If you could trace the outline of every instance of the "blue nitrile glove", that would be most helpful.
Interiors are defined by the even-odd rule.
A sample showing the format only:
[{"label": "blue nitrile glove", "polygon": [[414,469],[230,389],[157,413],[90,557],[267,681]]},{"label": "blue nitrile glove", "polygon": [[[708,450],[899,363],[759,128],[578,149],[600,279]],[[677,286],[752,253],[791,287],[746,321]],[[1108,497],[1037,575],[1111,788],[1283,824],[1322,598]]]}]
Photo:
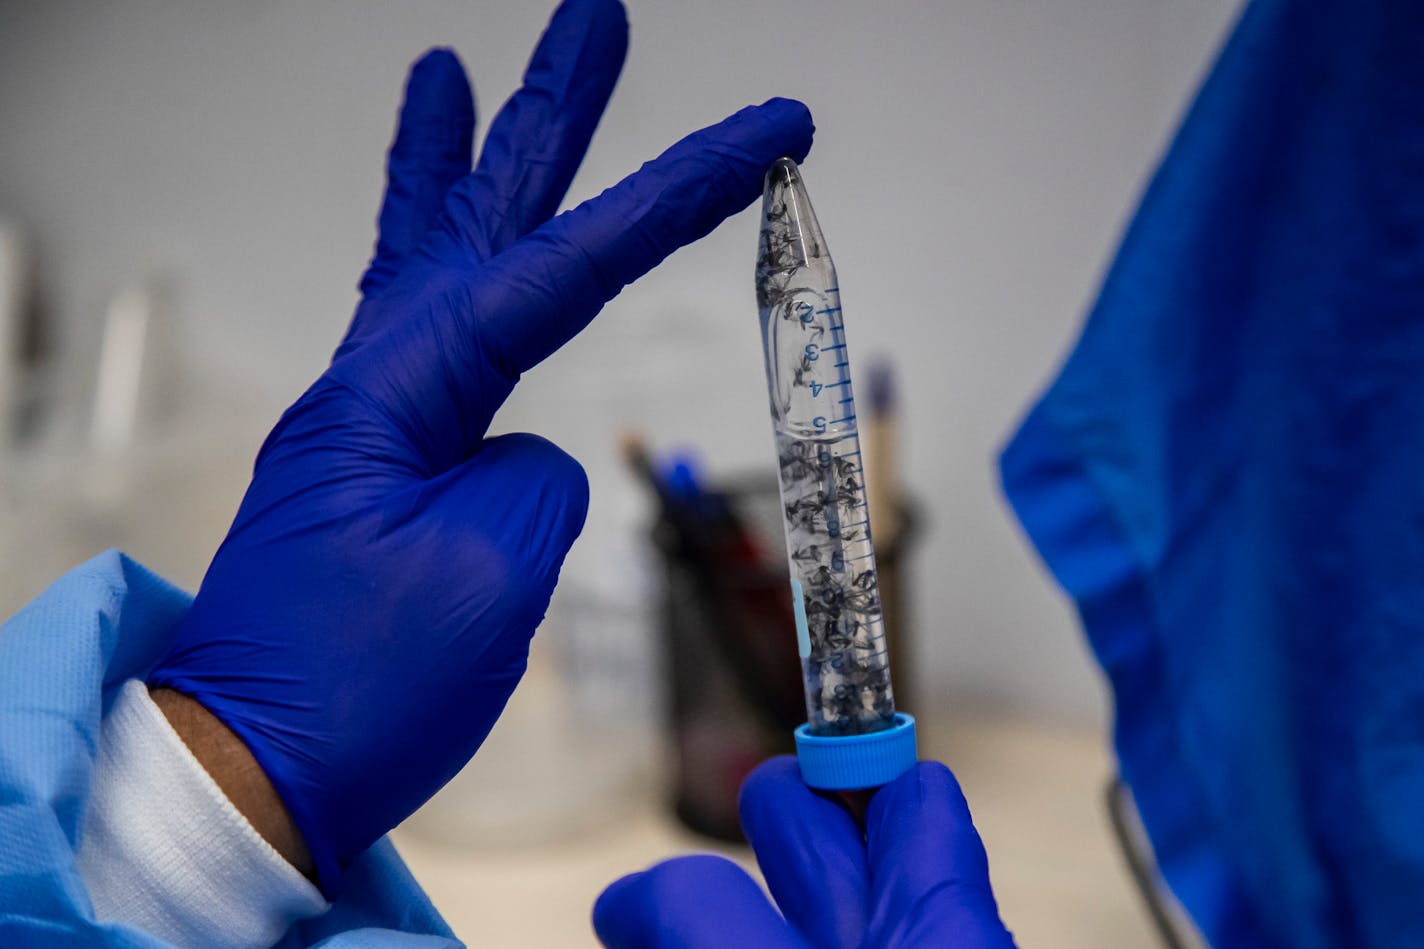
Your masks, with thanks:
[{"label": "blue nitrile glove", "polygon": [[762,764],[747,778],[741,793],[741,819],[780,914],[749,875],[725,858],[710,856],[679,857],[618,880],[603,893],[594,908],[594,927],[608,949],[634,949],[751,946],[768,949],[930,947],[941,949],[1003,949],[1015,944],[1000,919],[990,886],[986,854],[956,779],[944,765],[925,761],[876,792],[866,811],[864,833],[845,808],[805,786],[795,759],[786,755]]},{"label": "blue nitrile glove", "polygon": [[571,0],[559,9],[532,59],[523,87],[494,119],[478,167],[469,175],[473,101],[459,62],[449,52],[431,52],[413,68],[392,153],[376,257],[361,283],[364,299],[330,367],[283,416],[259,453],[251,486],[175,640],[149,681],[193,696],[242,738],[274,785],[311,850],[323,889],[334,890],[341,866],[417,808],[461,768],[488,734],[525,668],[530,637],[544,614],[562,561],[585,520],[588,486],[577,462],[532,434],[484,438],[493,416],[520,376],[581,330],[621,288],[758,197],[765,168],[781,154],[804,156],[813,128],[804,105],[775,99],[690,136],[613,188],[552,220],[613,87],[626,47],[626,17],[616,0]]}]

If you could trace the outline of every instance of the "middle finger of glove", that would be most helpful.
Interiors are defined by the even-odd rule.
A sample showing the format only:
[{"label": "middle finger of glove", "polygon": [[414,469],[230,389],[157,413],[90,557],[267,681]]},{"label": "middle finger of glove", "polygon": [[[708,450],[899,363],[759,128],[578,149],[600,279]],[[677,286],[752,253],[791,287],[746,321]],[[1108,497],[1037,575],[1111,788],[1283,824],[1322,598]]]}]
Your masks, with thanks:
[{"label": "middle finger of glove", "polygon": [[431,237],[431,253],[439,259],[456,246],[479,262],[491,258],[555,214],[583,158],[620,73],[627,51],[628,23],[619,0],[566,0],[554,14],[532,57],[519,90],[504,105],[492,123],[475,170],[451,189],[436,232]]}]

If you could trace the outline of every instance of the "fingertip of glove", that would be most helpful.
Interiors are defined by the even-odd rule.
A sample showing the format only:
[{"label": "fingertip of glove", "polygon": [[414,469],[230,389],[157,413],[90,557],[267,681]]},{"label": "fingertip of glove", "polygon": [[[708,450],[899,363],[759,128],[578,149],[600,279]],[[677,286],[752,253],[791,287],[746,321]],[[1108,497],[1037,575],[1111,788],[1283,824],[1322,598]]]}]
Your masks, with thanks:
[{"label": "fingertip of glove", "polygon": [[747,839],[759,853],[768,848],[773,852],[788,848],[810,847],[824,854],[846,854],[861,848],[848,845],[847,841],[863,841],[863,829],[844,803],[833,796],[813,789],[806,784],[796,758],[792,756],[780,756],[762,764],[744,781],[739,801],[739,818]]},{"label": "fingertip of glove", "polygon": [[706,891],[712,884],[739,884],[745,879],[750,879],[738,865],[726,857],[714,854],[692,854],[664,860],[644,870],[625,875],[607,886],[596,902],[594,909],[595,917],[618,909],[621,904],[648,896],[660,902],[678,893]]},{"label": "fingertip of glove", "polygon": [[813,130],[814,126],[811,113],[808,106],[799,100],[787,97],[776,96],[767,100],[755,108],[762,110],[768,114],[789,122],[798,122],[804,124],[808,130]]},{"label": "fingertip of glove", "polygon": [[417,59],[412,68],[412,72],[431,72],[437,70],[454,68],[458,70],[462,68],[457,54],[451,46],[435,46],[428,49]]},{"label": "fingertip of glove", "polygon": [[551,21],[564,16],[578,17],[592,25],[601,25],[606,28],[618,28],[626,35],[628,27],[628,19],[625,6],[620,0],[565,0],[555,12]]},{"label": "fingertip of glove", "polygon": [[929,760],[918,762],[915,767],[910,773],[915,774],[922,785],[945,789],[956,794],[962,794],[960,785],[955,775],[946,765],[938,761]]},{"label": "fingertip of glove", "polygon": [[749,105],[719,123],[692,134],[665,153],[664,158],[695,156],[701,163],[706,155],[715,155],[717,160],[711,164],[723,174],[729,170],[739,183],[733,190],[741,207],[760,191],[764,170],[779,157],[789,156],[798,161],[803,160],[809,151],[814,132],[809,109],[800,101],[774,97],[759,105]]},{"label": "fingertip of glove", "polygon": [[620,0],[566,0],[553,13],[531,67],[537,72],[544,71],[562,74],[590,53],[592,57],[580,67],[586,69],[589,62],[601,65],[612,65],[615,76],[626,54],[629,30],[626,11]]},{"label": "fingertip of glove", "polygon": [[761,763],[744,779],[739,796],[739,808],[745,820],[749,809],[761,806],[763,802],[774,798],[790,789],[805,788],[796,758],[791,755],[779,755]]},{"label": "fingertip of glove", "polygon": [[725,857],[708,854],[696,854],[666,860],[645,870],[626,875],[608,886],[594,903],[592,917],[595,933],[605,945],[613,948],[648,944],[640,938],[651,932],[661,931],[661,920],[668,915],[675,917],[684,912],[690,901],[697,901],[710,896],[733,896],[733,904],[760,896],[760,890],[743,869]]},{"label": "fingertip of glove", "polygon": [[517,480],[520,494],[537,502],[537,509],[549,523],[557,525],[558,555],[560,561],[579,534],[586,519],[590,498],[590,490],[587,472],[578,460],[548,439],[530,433],[510,433],[485,440],[480,451],[486,465],[498,464]]},{"label": "fingertip of glove", "polygon": [[937,804],[942,807],[961,813],[968,819],[968,803],[962,788],[957,778],[947,766],[937,761],[925,761],[919,763],[912,773],[917,774],[920,799],[927,804]]},{"label": "fingertip of glove", "polygon": [[642,886],[649,888],[651,895],[661,904],[678,895],[706,893],[716,890],[737,890],[749,884],[755,889],[756,885],[741,867],[726,857],[715,854],[693,854],[666,860],[638,874]]},{"label": "fingertip of glove", "polygon": [[626,914],[626,907],[629,901],[634,898],[643,870],[625,875],[608,885],[597,898],[592,909],[592,920],[595,931],[601,939],[606,942],[621,929],[620,923]]},{"label": "fingertip of glove", "polygon": [[959,809],[968,809],[958,780],[948,767],[938,761],[922,761],[880,789],[872,800],[872,808],[877,804],[882,808],[924,807],[937,805]]},{"label": "fingertip of glove", "polygon": [[412,81],[419,81],[423,83],[446,82],[456,79],[465,80],[465,72],[457,53],[451,47],[437,46],[429,49],[420,56],[411,67],[410,74]]},{"label": "fingertip of glove", "polygon": [[[439,119],[462,118],[465,111],[473,112],[473,95],[463,66],[457,54],[450,47],[434,47],[426,51],[412,66],[407,83],[403,111],[407,116],[432,120]],[[458,114],[452,116],[452,110]]]},{"label": "fingertip of glove", "polygon": [[943,840],[955,841],[954,849],[964,854],[978,854],[978,859],[983,860],[983,847],[979,841],[967,800],[957,779],[946,765],[927,760],[884,786],[874,795],[866,812],[865,827],[870,837],[889,847],[896,841],[908,842],[929,828]]},{"label": "fingertip of glove", "polygon": [[774,97],[755,107],[769,124],[776,129],[779,135],[785,136],[786,146],[785,154],[798,162],[804,161],[812,145],[815,129],[813,118],[809,108],[798,100],[781,97]]}]

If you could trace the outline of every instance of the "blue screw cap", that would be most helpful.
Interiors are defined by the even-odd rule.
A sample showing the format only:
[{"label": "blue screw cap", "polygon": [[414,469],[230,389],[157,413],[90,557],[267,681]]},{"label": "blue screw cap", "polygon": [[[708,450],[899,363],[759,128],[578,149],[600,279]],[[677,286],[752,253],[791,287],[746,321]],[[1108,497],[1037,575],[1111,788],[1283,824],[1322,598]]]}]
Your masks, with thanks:
[{"label": "blue screw cap", "polygon": [[819,736],[811,734],[809,725],[802,725],[795,732],[798,761],[803,779],[809,787],[824,790],[848,790],[878,787],[888,783],[914,766],[918,760],[914,717],[897,712],[892,728],[866,734],[842,736]]}]

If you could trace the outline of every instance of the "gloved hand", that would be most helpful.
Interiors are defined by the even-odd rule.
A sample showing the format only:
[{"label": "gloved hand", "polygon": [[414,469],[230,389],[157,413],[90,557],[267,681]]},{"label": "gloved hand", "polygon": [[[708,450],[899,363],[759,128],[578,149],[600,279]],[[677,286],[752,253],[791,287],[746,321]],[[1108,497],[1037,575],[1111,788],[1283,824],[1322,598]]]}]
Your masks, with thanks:
[{"label": "gloved hand", "polygon": [[413,68],[392,150],[376,255],[360,286],[364,297],[331,365],[283,416],[260,450],[250,488],[169,651],[150,675],[150,685],[175,689],[196,699],[243,739],[282,799],[311,851],[323,889],[334,890],[341,866],[409,814],[463,767],[489,731],[525,669],[529,639],[544,613],[561,565],[585,518],[588,486],[577,462],[533,434],[485,438],[492,417],[521,375],[578,333],[621,288],[758,197],[765,168],[779,155],[805,156],[813,134],[809,113],[797,102],[773,99],[686,138],[611,190],[551,220],[582,157],[621,67],[628,28],[617,0],[570,0],[558,9],[530,64],[523,86],[496,116],[475,172],[469,173],[474,116],[471,92],[457,59],[446,51],[431,52]]},{"label": "gloved hand", "polygon": [[941,949],[1012,949],[1013,939],[1000,920],[989,882],[986,855],[955,777],[941,764],[926,761],[876,792],[866,811],[864,833],[845,808],[805,786],[794,758],[785,755],[762,764],[745,780],[740,801],[741,820],[781,916],[751,877],[729,860],[711,855],[676,858],[618,880],[603,892],[594,909],[594,927],[608,949],[633,949],[753,946],[763,949],[934,947]]}]

